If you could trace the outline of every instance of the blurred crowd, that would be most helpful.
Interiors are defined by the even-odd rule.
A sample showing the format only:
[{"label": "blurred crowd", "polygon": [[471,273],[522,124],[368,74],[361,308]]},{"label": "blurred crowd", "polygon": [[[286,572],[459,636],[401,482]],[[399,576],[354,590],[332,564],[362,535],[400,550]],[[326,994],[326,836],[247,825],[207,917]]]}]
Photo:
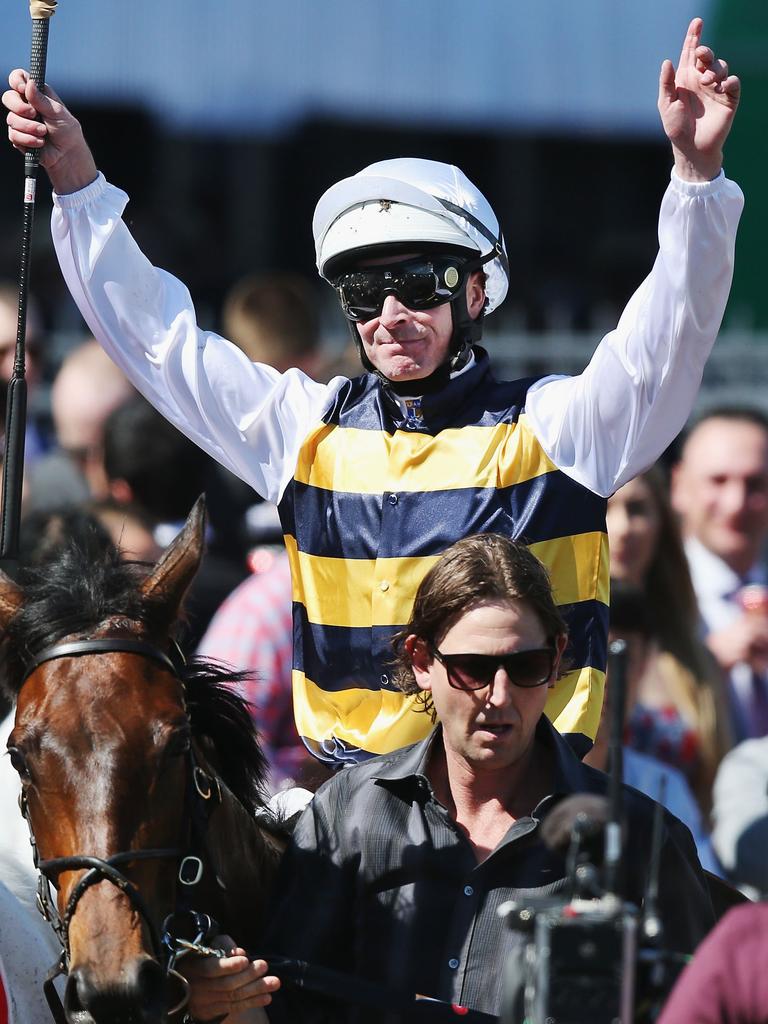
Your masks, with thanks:
[{"label": "blurred crowd", "polygon": [[[611,575],[610,632],[628,643],[628,665],[624,769],[626,781],[664,803],[691,827],[703,865],[754,895],[768,891],[763,839],[768,831],[768,417],[755,408],[714,408],[693,424],[675,448],[678,454],[626,484],[609,499],[607,519]],[[93,339],[83,337],[54,368],[45,362],[46,344],[42,323],[33,304],[28,318],[27,373],[31,397],[27,437],[21,563],[32,566],[46,558],[62,536],[88,529],[104,531],[127,559],[152,561],[174,536],[199,493],[206,493],[210,517],[207,555],[189,598],[183,645],[187,652],[226,662],[251,674],[243,685],[270,760],[272,789],[310,781],[316,771],[295,731],[291,694],[292,609],[290,570],[275,509],[179,433],[139,395]],[[321,349],[316,299],[310,283],[292,275],[256,275],[239,280],[224,300],[220,330],[252,358],[282,371],[295,365],[319,380],[358,372],[354,352],[330,361]],[[16,287],[0,283],[0,376],[4,387],[11,374],[16,330]],[[599,768],[607,767],[607,724],[612,692],[609,677],[603,723],[588,761]]]}]

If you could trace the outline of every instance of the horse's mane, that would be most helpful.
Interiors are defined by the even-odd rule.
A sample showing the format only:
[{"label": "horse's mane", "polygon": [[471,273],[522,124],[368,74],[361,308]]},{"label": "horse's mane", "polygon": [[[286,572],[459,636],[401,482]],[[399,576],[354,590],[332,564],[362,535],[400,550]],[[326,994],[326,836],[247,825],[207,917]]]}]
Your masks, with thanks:
[{"label": "horse's mane", "polygon": [[[19,694],[27,666],[38,653],[69,636],[86,635],[111,617],[135,622],[137,635],[147,636],[160,644],[174,639],[180,623],[169,624],[163,601],[142,595],[141,584],[152,567],[142,563],[123,562],[116,550],[94,531],[64,543],[48,562],[22,571],[19,584],[23,592],[23,603],[0,639],[0,680],[13,699]],[[217,662],[192,658],[179,672],[185,687],[193,734],[198,739],[226,785],[251,814],[262,803],[266,764],[246,701],[232,688],[248,676]]]},{"label": "horse's mane", "polygon": [[223,781],[251,815],[265,802],[264,791],[268,766],[249,709],[249,704],[233,687],[248,677],[248,673],[233,670],[229,666],[206,659],[194,658],[187,663],[183,674],[193,735],[201,741],[212,764],[219,772]]}]

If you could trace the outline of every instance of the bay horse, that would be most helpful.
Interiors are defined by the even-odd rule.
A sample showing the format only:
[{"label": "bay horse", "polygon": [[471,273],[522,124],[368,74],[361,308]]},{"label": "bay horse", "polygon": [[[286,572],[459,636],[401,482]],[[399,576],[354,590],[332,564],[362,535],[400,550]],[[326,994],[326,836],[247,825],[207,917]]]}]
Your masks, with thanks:
[{"label": "bay horse", "polygon": [[172,638],[186,592],[199,566],[204,544],[205,508],[200,498],[181,533],[151,568],[124,562],[102,543],[66,546],[56,558],[18,584],[0,572],[0,653],[5,687],[16,700],[15,725],[8,742],[11,760],[22,781],[21,806],[29,825],[41,882],[41,901],[60,938],[67,977],[63,1006],[68,1024],[160,1024],[184,997],[184,981],[171,967],[162,921],[204,911],[246,947],[255,941],[265,900],[279,860],[281,842],[256,821],[262,807],[265,764],[247,707],[228,684],[243,677],[209,661],[182,662]]}]

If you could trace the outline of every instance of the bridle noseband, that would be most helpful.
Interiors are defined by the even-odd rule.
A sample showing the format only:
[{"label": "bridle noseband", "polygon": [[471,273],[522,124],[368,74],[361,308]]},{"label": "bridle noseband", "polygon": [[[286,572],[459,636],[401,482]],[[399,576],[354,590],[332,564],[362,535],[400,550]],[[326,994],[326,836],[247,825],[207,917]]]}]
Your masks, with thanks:
[{"label": "bridle noseband", "polygon": [[[178,1012],[187,1004],[189,992],[187,982],[174,968],[176,960],[190,951],[214,952],[201,945],[215,922],[191,909],[191,897],[204,872],[205,833],[212,807],[222,802],[220,781],[200,767],[190,746],[187,756],[187,780],[183,818],[187,825],[187,847],[153,848],[122,851],[105,858],[88,855],[76,855],[40,860],[24,791],[20,794],[19,807],[29,829],[35,867],[38,872],[38,910],[53,929],[62,947],[61,958],[50,973],[44,987],[50,1008],[56,1021],[66,1020],[52,980],[60,974],[68,973],[70,960],[69,928],[79,901],[87,889],[102,881],[109,881],[124,893],[147,929],[154,956],[182,986],[183,998],[168,1013]],[[131,653],[157,662],[183,684],[183,672],[187,661],[175,642],[170,654],[145,640],[128,637],[106,637],[62,642],[48,647],[27,662],[19,689],[39,666],[51,660],[109,653]],[[126,864],[149,859],[180,860],[177,878],[182,888],[173,913],[164,922],[161,934],[139,890],[119,869]],[[71,891],[63,915],[59,914],[50,890],[61,872],[86,870]],[[173,934],[173,924],[190,914],[193,920],[194,941],[190,942]]]}]

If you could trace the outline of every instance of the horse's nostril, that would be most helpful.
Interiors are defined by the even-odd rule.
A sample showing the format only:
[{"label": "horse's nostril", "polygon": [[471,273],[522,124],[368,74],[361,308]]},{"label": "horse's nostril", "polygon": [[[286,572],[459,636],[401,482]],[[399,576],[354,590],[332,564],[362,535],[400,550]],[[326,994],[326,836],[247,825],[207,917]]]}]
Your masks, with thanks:
[{"label": "horse's nostril", "polygon": [[83,972],[79,970],[74,970],[69,973],[66,984],[63,1004],[67,1021],[71,1024],[83,1019],[84,1003],[83,996],[87,997],[87,990],[88,986]]},{"label": "horse's nostril", "polygon": [[91,972],[85,969],[76,969],[70,972],[65,991],[64,1008],[68,1024],[161,1024],[165,1019],[165,972],[154,960],[145,959],[136,963],[134,969],[127,972],[120,984],[99,984]]},{"label": "horse's nostril", "polygon": [[166,981],[166,973],[156,961],[147,958],[139,964],[136,974],[136,981],[142,1009],[145,1015],[142,1019],[147,1024],[152,1024],[156,1021],[164,1020]]}]

